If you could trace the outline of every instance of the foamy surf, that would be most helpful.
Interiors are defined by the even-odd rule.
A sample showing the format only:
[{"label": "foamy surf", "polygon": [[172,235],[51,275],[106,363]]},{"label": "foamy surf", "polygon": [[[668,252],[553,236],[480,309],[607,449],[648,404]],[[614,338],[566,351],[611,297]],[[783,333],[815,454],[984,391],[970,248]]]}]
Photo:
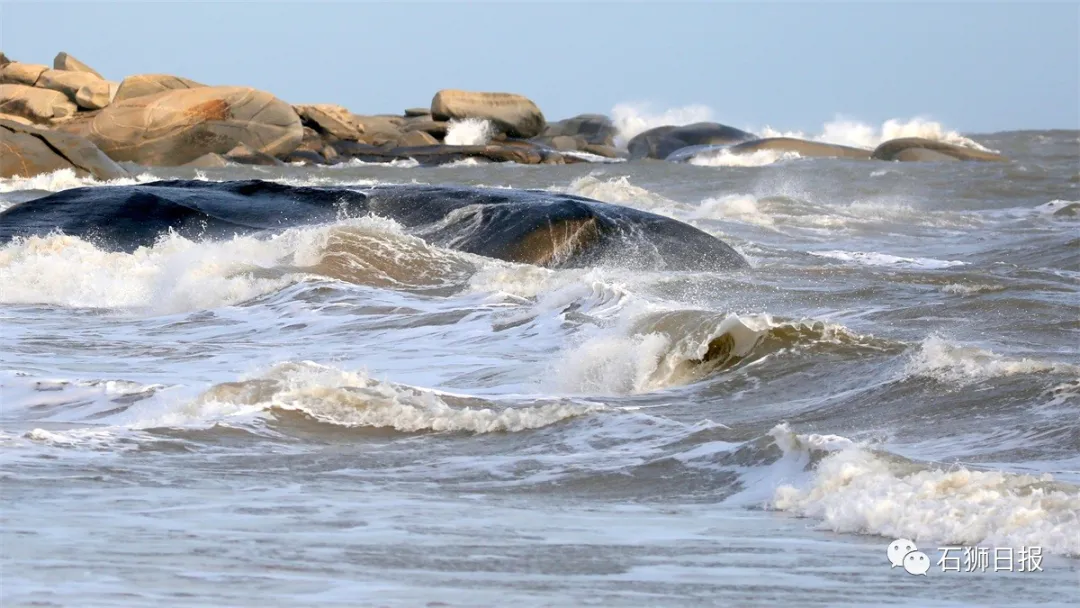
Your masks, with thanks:
[{"label": "foamy surf", "polygon": [[444,141],[445,145],[467,146],[488,144],[494,134],[494,128],[491,122],[487,120],[470,118],[450,121]]},{"label": "foamy surf", "polygon": [[415,237],[405,235],[396,223],[376,217],[345,219],[333,225],[289,229],[270,237],[239,236],[223,241],[195,241],[172,234],[161,237],[152,247],[141,247],[129,253],[104,250],[80,238],[59,234],[40,237],[17,238],[0,248],[0,302],[10,304],[48,304],[69,307],[135,309],[166,314],[232,305],[277,290],[311,275],[362,284],[404,287],[431,286],[468,275],[472,268],[467,255],[432,247]]},{"label": "foamy surf", "polygon": [[801,458],[806,463],[817,462],[806,481],[777,487],[770,507],[820,521],[822,528],[844,533],[869,534],[890,538],[909,538],[918,542],[1009,547],[1036,546],[1047,552],[1075,556],[1080,554],[1080,488],[1055,481],[1049,473],[1037,476],[996,471],[980,471],[960,466],[943,469],[887,455],[847,441],[834,441],[824,447],[804,436],[796,435],[785,426],[772,430],[787,458]]},{"label": "foamy surf", "polygon": [[1053,373],[1080,375],[1080,366],[1030,358],[1015,358],[1005,357],[987,350],[953,344],[938,336],[932,335],[921,342],[908,361],[905,372],[908,376],[929,378],[942,383],[966,385],[993,378],[1022,374]]},{"label": "foamy surf", "polygon": [[[500,432],[517,432],[549,426],[566,419],[603,411],[603,405],[561,402],[498,408],[493,407],[451,406],[437,392],[378,381],[362,372],[350,371],[308,362],[278,364],[263,374],[239,382],[216,385],[183,410],[183,414],[202,420],[215,417],[213,412],[296,411],[322,422],[339,426],[358,428],[388,428],[403,432],[465,432],[477,434]],[[156,420],[153,424],[176,423],[168,420]]]},{"label": "foamy surf", "polygon": [[875,252],[866,252],[834,250],[830,251],[809,251],[810,255],[870,266],[896,267],[916,269],[941,269],[965,265],[965,262],[956,260],[943,260],[931,258],[911,257],[905,257]]}]

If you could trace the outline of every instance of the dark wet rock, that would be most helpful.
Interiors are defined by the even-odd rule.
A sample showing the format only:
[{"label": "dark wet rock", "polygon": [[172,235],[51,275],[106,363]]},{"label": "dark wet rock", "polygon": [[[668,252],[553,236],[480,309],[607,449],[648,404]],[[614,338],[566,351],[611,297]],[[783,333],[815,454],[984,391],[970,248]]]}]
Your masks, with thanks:
[{"label": "dark wet rock", "polygon": [[431,116],[430,108],[424,107],[418,107],[416,108],[409,108],[404,111],[404,116],[409,117],[418,117]]},{"label": "dark wet rock", "polygon": [[274,232],[294,226],[334,222],[344,213],[352,217],[373,214],[395,220],[408,232],[432,244],[507,261],[557,267],[588,267],[600,265],[679,271],[724,271],[748,267],[744,259],[728,245],[703,231],[673,219],[622,206],[607,204],[581,197],[544,191],[420,185],[378,186],[365,189],[295,187],[277,183],[255,180],[238,182],[172,181],[130,186],[75,188],[17,205],[0,214],[0,242],[14,237],[47,234],[55,230],[81,237],[92,234],[100,247],[128,251],[151,244],[168,230],[190,238],[230,238],[237,234]]},{"label": "dark wet rock", "polygon": [[[614,141],[618,131],[609,117],[599,114],[584,114],[552,123],[548,123],[541,137],[547,137],[552,138],[561,136],[578,137],[583,138],[586,144],[609,146],[614,147]],[[583,150],[583,146],[578,148]]]},{"label": "dark wet rock", "polygon": [[[908,160],[923,161],[942,160],[939,155],[947,156],[957,160],[1000,162],[1008,162],[1007,158],[999,154],[969,147],[946,143],[939,141],[913,137],[895,139],[884,142],[873,151],[872,158],[880,160]],[[912,150],[923,150],[933,152],[938,154],[917,153]]]},{"label": "dark wet rock", "polygon": [[708,122],[702,122],[683,126],[663,126],[648,130],[632,138],[628,144],[629,158],[634,159],[646,158],[665,159],[672,153],[684,147],[700,145],[730,145],[756,139],[754,135],[730,126]]},{"label": "dark wet rock", "polygon": [[0,177],[6,178],[16,176],[28,177],[63,169],[71,169],[81,176],[90,176],[103,180],[108,180],[131,176],[128,172],[112,160],[87,139],[74,135],[25,125],[10,121],[0,120]]}]

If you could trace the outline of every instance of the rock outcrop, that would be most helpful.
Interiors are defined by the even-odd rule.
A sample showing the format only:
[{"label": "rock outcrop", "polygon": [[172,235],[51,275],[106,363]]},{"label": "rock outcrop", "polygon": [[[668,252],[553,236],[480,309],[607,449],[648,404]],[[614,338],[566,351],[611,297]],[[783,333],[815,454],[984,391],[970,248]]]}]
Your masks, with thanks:
[{"label": "rock outcrop", "polygon": [[703,122],[682,126],[662,126],[640,133],[628,142],[628,151],[631,159],[649,158],[664,159],[680,148],[699,145],[725,145],[734,144],[755,139],[754,135],[730,126],[708,122]]},{"label": "rock outcrop", "polygon": [[141,74],[126,77],[122,81],[114,98],[114,102],[132,98],[156,94],[172,90],[197,88],[207,86],[185,78],[163,74]]},{"label": "rock outcrop", "polygon": [[81,176],[90,176],[106,181],[131,175],[86,139],[78,136],[21,124],[12,121],[0,120],[0,177],[7,178],[19,176],[28,177],[63,169],[71,169]]},{"label": "rock outcrop", "polygon": [[339,105],[327,104],[305,104],[293,106],[305,126],[310,127],[321,133],[329,135],[341,140],[358,141],[364,130],[349,110]]},{"label": "rock outcrop", "polygon": [[498,129],[510,137],[529,138],[537,136],[544,130],[546,123],[543,115],[535,103],[521,95],[507,93],[473,92],[450,89],[438,91],[431,102],[431,114],[434,119],[441,120],[476,118],[489,120]]},{"label": "rock outcrop", "polygon": [[89,83],[78,90],[75,100],[77,105],[81,108],[88,110],[94,110],[101,109],[109,105],[113,100],[117,92],[119,87],[118,83],[104,80],[97,80],[97,81]]},{"label": "rock outcrop", "polygon": [[0,113],[18,116],[36,123],[46,123],[52,120],[70,117],[77,111],[76,105],[69,100],[63,93],[55,91],[17,84],[5,84],[0,86]]},{"label": "rock outcrop", "polygon": [[[877,147],[872,153],[872,158],[882,160],[913,161],[928,161],[941,160],[940,155],[947,156],[957,160],[1003,162],[1008,162],[1007,158],[999,154],[974,148],[952,144],[939,141],[913,137],[895,139],[884,142]],[[927,152],[917,152],[919,150]]]},{"label": "rock outcrop", "polygon": [[87,136],[114,160],[135,162],[151,166],[180,166],[208,153],[225,154],[242,143],[260,152],[276,157],[285,156],[297,148],[304,135],[299,117],[290,105],[267,93],[246,87],[201,87],[190,89],[174,90],[116,101],[98,113],[88,125]]},{"label": "rock outcrop", "polygon": [[47,70],[48,66],[37,64],[30,64],[19,62],[11,62],[0,68],[0,84],[19,84],[27,86],[34,86],[37,82],[43,72]]},{"label": "rock outcrop", "polygon": [[35,86],[41,88],[57,91],[67,96],[69,100],[77,103],[77,95],[80,89],[93,83],[102,82],[101,78],[91,73],[50,69],[43,72],[40,76]]},{"label": "rock outcrop", "polygon": [[103,80],[103,76],[94,69],[65,52],[60,52],[54,59],[53,68],[57,70],[64,70],[68,71],[89,73]]}]

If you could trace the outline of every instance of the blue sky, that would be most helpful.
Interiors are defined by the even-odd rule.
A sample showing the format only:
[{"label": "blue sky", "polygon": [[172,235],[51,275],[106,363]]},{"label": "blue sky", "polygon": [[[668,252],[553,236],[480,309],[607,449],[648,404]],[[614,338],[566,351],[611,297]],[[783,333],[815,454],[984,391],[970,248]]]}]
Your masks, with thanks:
[{"label": "blue sky", "polygon": [[1027,128],[1080,128],[1080,8],[1074,3],[622,3],[307,3],[249,2],[215,3],[60,3],[0,2],[0,49],[16,60],[50,64],[57,51],[66,50],[114,80],[133,73],[172,73],[210,84],[243,84],[265,89],[292,103],[318,102],[339,103],[358,113],[399,112],[406,107],[426,106],[438,88],[507,91],[529,95],[551,120],[585,112],[609,112],[619,102],[650,102],[655,110],[694,104],[710,106],[714,119],[743,128],[760,126],[811,131],[840,116],[875,124],[891,118],[929,117],[955,129],[974,132]]}]

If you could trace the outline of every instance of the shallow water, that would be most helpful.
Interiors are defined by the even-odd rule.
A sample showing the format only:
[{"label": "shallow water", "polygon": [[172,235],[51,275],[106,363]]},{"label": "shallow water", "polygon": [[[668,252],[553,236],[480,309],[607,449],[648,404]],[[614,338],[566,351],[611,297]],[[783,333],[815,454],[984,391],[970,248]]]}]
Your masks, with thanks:
[{"label": "shallow water", "polygon": [[[653,162],[535,167],[462,163],[447,167],[232,168],[212,171],[156,170],[126,183],[176,176],[217,180],[257,178],[322,186],[423,183],[535,188],[572,193],[675,217],[721,237],[750,259],[752,270],[719,274],[631,271],[612,268],[552,270],[502,262],[427,245],[386,219],[362,218],[286,231],[276,237],[197,242],[174,236],[132,253],[110,252],[63,234],[17,241],[0,248],[3,605],[241,605],[290,604],[486,606],[864,604],[949,605],[1039,603],[1074,606],[1080,596],[1080,181],[1077,131],[1001,133],[974,139],[1015,159],[1008,164],[920,164],[764,158],[748,166],[698,166]],[[936,563],[942,545],[1043,549],[1042,572],[943,572],[935,565],[924,578],[889,567],[885,547],[896,537],[912,538]],[[0,183],[0,207],[92,182],[56,174]]]}]

